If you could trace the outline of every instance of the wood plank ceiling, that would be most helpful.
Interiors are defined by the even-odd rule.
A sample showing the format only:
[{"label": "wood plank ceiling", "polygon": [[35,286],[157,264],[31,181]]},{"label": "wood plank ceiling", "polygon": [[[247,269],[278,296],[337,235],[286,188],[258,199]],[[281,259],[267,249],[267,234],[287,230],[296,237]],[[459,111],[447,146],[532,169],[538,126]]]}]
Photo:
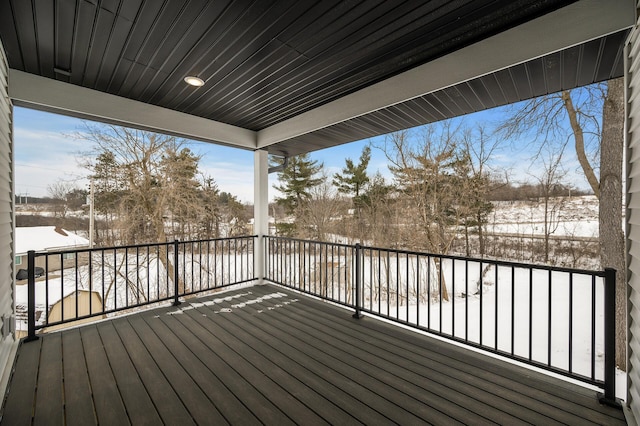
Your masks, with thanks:
[{"label": "wood plank ceiling", "polygon": [[[261,130],[552,11],[574,2],[570,0],[457,0],[407,1],[370,0],[362,1],[332,0],[304,1],[270,0],[57,0],[0,0],[0,34],[11,68],[256,131]],[[508,69],[270,146],[270,152],[293,155],[426,123],[622,75],[623,69],[621,47],[626,36],[624,31]],[[198,90],[183,83],[186,75],[196,75],[207,82]]]}]

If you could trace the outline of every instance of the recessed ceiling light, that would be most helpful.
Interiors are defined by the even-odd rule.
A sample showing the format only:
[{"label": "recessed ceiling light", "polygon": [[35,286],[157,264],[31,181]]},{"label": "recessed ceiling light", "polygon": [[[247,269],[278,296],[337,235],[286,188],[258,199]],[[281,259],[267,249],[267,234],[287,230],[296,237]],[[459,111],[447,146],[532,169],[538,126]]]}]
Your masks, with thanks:
[{"label": "recessed ceiling light", "polygon": [[188,84],[197,87],[203,86],[204,85],[204,81],[201,79],[197,77],[193,76],[188,76],[184,78],[184,81]]}]

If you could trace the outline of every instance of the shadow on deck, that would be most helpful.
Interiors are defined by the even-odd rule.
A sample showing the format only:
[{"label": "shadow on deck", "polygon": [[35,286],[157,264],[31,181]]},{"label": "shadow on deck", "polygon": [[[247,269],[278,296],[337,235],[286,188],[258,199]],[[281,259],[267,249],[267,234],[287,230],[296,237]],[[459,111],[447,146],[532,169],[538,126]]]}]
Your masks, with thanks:
[{"label": "shadow on deck", "polygon": [[473,424],[625,424],[622,411],[599,404],[594,391],[372,319],[353,320],[349,311],[270,285],[250,287],[191,300],[177,307],[160,308],[70,330],[43,335],[37,341],[21,344],[2,413],[2,424],[15,425],[36,423],[69,424],[195,424],[379,424],[460,423]]}]

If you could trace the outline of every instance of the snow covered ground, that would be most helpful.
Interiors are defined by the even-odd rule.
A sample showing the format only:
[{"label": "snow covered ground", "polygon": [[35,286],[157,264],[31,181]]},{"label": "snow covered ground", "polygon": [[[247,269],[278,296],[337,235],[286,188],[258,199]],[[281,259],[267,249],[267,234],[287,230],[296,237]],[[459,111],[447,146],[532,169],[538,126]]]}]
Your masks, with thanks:
[{"label": "snow covered ground", "polygon": [[[548,215],[552,223],[552,229],[556,228],[551,234],[558,236],[598,238],[598,199],[594,196],[581,196],[579,197],[563,197],[553,198],[549,201],[551,206],[557,206],[557,213]],[[507,201],[493,202],[494,210],[490,215],[486,230],[490,233],[501,233],[525,235],[544,235],[544,224],[545,212],[544,205],[536,200],[527,200],[525,201]]]}]

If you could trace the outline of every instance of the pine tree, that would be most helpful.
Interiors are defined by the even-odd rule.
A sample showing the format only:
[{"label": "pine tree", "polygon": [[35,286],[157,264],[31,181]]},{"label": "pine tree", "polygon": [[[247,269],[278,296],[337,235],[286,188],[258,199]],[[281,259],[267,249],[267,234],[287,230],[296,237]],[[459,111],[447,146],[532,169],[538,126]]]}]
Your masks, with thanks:
[{"label": "pine tree", "polygon": [[[301,208],[304,202],[311,198],[310,189],[318,185],[322,182],[321,178],[317,177],[323,168],[323,164],[311,159],[308,154],[304,154],[290,158],[288,165],[283,171],[278,173],[280,184],[273,187],[282,193],[282,197],[276,198],[275,201],[282,206],[287,214],[292,215],[298,220],[304,213]],[[295,232],[295,224],[276,224],[278,232],[287,235],[293,235]]]},{"label": "pine tree", "polygon": [[283,196],[275,199],[277,203],[284,207],[287,214],[295,214],[296,210],[304,200],[308,200],[310,197],[309,189],[321,183],[321,179],[316,177],[323,167],[322,163],[318,164],[317,160],[311,160],[308,154],[291,157],[287,167],[282,172],[278,173],[278,177],[281,184],[274,187],[277,190],[281,192]]},{"label": "pine tree", "polygon": [[363,204],[363,194],[365,186],[370,180],[366,170],[371,158],[371,147],[365,146],[360,157],[358,165],[354,165],[353,161],[349,158],[345,159],[346,164],[341,173],[336,173],[333,179],[333,183],[337,188],[340,193],[350,195],[357,210]]}]

